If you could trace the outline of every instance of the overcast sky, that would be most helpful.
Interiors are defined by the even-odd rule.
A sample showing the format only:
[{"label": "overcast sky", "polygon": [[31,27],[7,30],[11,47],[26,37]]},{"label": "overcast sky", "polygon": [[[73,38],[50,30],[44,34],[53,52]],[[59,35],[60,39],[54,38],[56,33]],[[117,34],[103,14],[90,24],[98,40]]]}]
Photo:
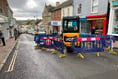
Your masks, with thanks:
[{"label": "overcast sky", "polygon": [[36,18],[42,18],[42,12],[44,8],[45,2],[47,5],[52,4],[53,6],[57,5],[55,3],[58,1],[62,3],[62,2],[66,0],[8,0],[9,5],[11,9],[12,9],[14,13],[14,17],[18,20],[21,20],[34,19],[34,15],[36,20]]}]

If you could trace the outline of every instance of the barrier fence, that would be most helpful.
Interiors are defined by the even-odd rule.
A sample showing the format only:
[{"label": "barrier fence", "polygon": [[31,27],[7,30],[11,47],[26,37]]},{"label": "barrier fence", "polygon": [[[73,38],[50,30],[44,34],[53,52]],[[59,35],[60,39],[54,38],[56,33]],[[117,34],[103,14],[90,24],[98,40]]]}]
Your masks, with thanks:
[{"label": "barrier fence", "polygon": [[[114,39],[113,36],[103,35],[88,35],[84,34],[86,35],[82,34],[84,35],[80,35],[80,38],[73,38],[71,44],[72,42],[72,44],[71,48],[73,49],[73,53],[77,53],[79,57],[83,58],[85,57],[81,54],[84,53],[89,53],[87,52],[92,53],[97,52],[97,54],[95,55],[99,56],[100,54],[98,53],[103,52],[105,52],[103,51],[107,48],[105,47],[109,48],[108,51],[113,54],[117,54],[116,53],[112,51],[113,47],[113,43]],[[59,57],[65,57],[64,50],[65,46],[64,48],[64,44],[60,35],[56,34],[37,34],[39,35],[35,35],[34,40],[37,45],[36,44],[35,48],[40,48],[44,50],[47,48],[49,49],[53,49],[55,50],[50,53],[55,54],[56,54],[58,50],[60,53],[61,53]]]},{"label": "barrier fence", "polygon": [[60,56],[58,57],[62,57],[60,58],[65,57],[64,50],[64,45],[60,35],[56,34],[46,34],[42,35],[38,34],[40,35],[35,36],[34,41],[35,39],[35,43],[38,44],[34,47],[36,48],[40,48],[39,47],[43,49],[44,51],[46,48],[50,49],[48,48],[53,49],[55,50],[51,52],[53,53],[51,54],[56,54],[58,50],[60,52],[61,52]]}]

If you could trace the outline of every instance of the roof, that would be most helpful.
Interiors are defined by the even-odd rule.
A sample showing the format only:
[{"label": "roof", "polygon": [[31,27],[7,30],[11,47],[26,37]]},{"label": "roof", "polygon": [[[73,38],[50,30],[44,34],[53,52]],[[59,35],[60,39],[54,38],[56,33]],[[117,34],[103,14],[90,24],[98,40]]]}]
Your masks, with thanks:
[{"label": "roof", "polygon": [[48,12],[52,12],[50,11],[55,8],[56,7],[54,7],[50,5],[47,6],[46,4],[46,7],[48,11]]},{"label": "roof", "polygon": [[73,4],[73,0],[68,0],[64,2],[58,6],[53,9],[52,11],[58,10],[65,7],[69,6]]}]

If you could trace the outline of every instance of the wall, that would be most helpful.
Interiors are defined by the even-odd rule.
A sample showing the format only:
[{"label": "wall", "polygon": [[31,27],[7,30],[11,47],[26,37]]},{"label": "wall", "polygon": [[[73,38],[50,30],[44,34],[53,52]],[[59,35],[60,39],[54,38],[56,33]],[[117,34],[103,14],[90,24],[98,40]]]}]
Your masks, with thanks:
[{"label": "wall", "polygon": [[9,29],[9,23],[5,22],[7,23],[1,23],[0,26],[2,26],[0,29],[2,29],[3,34],[5,38],[5,40],[8,40],[10,38],[9,34],[10,36],[9,32],[8,27]]},{"label": "wall", "polygon": [[[73,0],[74,10],[74,14],[75,16],[78,15],[82,18],[85,18],[86,16],[97,15],[106,14],[107,12],[108,0],[98,0],[99,3],[98,8],[98,12],[96,13],[91,13],[91,8],[92,0]],[[77,13],[78,7],[78,6],[81,2],[82,6],[82,9],[81,14],[79,14]]]},{"label": "wall", "polygon": [[54,11],[51,13],[51,20],[54,21],[61,21],[61,9]]},{"label": "wall", "polygon": [[[63,18],[63,16],[68,16],[73,16],[73,6],[67,6],[69,7],[65,7],[61,9],[61,18]],[[69,15],[68,14],[68,8],[69,10]]]}]

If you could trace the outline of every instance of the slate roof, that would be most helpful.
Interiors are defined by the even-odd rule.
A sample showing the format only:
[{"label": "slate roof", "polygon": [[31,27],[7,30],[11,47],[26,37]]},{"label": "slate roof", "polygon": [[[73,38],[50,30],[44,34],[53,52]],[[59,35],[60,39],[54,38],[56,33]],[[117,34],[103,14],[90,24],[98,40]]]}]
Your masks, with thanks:
[{"label": "slate roof", "polygon": [[73,0],[68,0],[64,2],[58,6],[53,9],[52,11],[55,11],[65,7],[69,6],[73,4]]},{"label": "slate roof", "polygon": [[56,8],[50,5],[49,5],[45,7],[49,10],[47,11],[50,12],[52,11],[52,9]]}]

